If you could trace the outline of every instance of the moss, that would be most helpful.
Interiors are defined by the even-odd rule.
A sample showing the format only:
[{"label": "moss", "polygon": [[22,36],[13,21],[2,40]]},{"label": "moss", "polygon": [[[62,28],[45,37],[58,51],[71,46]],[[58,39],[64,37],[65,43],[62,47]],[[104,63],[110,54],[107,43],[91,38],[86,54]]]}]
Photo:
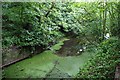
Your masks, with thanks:
[{"label": "moss", "polygon": [[59,43],[51,47],[51,49],[55,51],[60,49],[64,43],[64,41],[70,40],[66,38],[63,38],[63,39],[59,41]]}]

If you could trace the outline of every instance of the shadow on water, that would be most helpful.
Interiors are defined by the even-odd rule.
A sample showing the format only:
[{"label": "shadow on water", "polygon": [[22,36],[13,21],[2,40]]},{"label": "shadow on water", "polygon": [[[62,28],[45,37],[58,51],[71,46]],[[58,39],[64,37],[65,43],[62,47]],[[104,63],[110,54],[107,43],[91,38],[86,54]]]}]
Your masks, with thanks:
[{"label": "shadow on water", "polygon": [[81,39],[75,38],[70,38],[70,39],[64,42],[64,44],[60,50],[55,53],[58,54],[60,56],[75,56],[81,54],[84,50],[86,48],[84,43]]}]

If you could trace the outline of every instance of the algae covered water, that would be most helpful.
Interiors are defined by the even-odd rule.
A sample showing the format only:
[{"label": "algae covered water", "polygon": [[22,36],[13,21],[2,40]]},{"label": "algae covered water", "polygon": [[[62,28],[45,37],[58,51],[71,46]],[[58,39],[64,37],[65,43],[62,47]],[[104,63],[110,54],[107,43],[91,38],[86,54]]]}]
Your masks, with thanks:
[{"label": "algae covered water", "polygon": [[[64,78],[71,77],[75,77],[75,75],[79,72],[79,68],[83,66],[88,60],[88,59],[92,57],[92,53],[88,52],[84,52],[81,54],[77,56],[59,56],[61,51],[61,54],[65,54],[66,52],[66,54],[70,51],[72,53],[70,50],[75,50],[73,51],[74,53],[78,52],[78,49],[74,49],[74,47],[79,46],[78,42],[73,42],[73,44],[70,44],[71,42],[77,40],[75,39],[69,39],[65,38],[61,40],[60,39],[59,43],[51,47],[51,50],[47,50],[31,58],[29,58],[14,64],[4,69],[4,71],[5,77],[10,78],[40,78],[47,77],[56,78],[60,77]],[[67,45],[71,45],[65,48],[63,47]]]}]

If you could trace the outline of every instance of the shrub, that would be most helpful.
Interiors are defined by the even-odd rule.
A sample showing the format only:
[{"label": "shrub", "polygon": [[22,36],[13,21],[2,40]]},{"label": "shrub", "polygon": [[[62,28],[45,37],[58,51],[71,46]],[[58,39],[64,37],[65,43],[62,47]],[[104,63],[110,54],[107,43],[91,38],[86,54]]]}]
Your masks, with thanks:
[{"label": "shrub", "polygon": [[116,38],[110,38],[110,39],[103,41],[100,45],[98,49],[100,49],[99,53],[98,51],[95,57],[89,60],[87,64],[86,64],[84,68],[80,68],[80,70],[77,76],[79,78],[102,78],[106,79],[110,78],[108,79],[113,79],[114,77],[115,68],[116,66],[120,61],[119,58],[120,60],[120,40],[119,40]]}]

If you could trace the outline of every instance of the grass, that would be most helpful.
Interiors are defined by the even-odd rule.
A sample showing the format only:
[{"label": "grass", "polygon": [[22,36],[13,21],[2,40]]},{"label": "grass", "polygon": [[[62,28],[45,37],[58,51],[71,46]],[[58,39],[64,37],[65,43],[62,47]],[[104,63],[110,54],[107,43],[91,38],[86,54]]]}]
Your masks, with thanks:
[{"label": "grass", "polygon": [[[87,52],[85,52],[78,56],[74,56],[62,57],[58,56],[52,53],[54,53],[54,52],[50,50],[47,50],[31,58],[29,58],[14,64],[4,69],[5,76],[8,78],[40,78],[45,77],[45,75],[54,67],[54,63],[57,59],[59,63],[56,67],[59,69],[59,70],[72,76],[75,76],[79,71],[79,67],[81,67],[86,63],[93,53]],[[69,40],[65,38],[61,40],[60,39],[59,43],[51,47],[51,49],[55,51],[60,49],[63,44],[64,44],[63,42],[67,40]],[[57,75],[57,72],[56,73]]]}]

